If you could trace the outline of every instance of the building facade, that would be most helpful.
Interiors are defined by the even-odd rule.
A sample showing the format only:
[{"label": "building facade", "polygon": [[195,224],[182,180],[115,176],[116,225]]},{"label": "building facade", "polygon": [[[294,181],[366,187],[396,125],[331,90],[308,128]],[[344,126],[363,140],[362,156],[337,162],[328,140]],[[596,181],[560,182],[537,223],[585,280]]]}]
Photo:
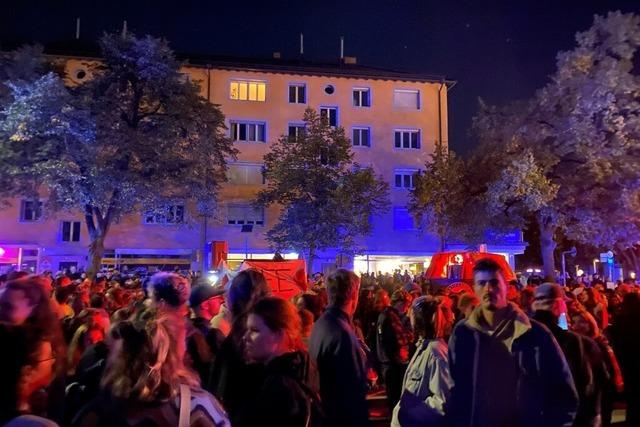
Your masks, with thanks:
[{"label": "building facade", "polygon": [[[407,210],[408,194],[413,184],[413,174],[423,167],[438,141],[448,144],[447,98],[453,82],[440,78],[368,68],[355,64],[355,59],[347,58],[339,64],[327,65],[285,60],[259,61],[218,60],[192,61],[183,66],[185,76],[200,85],[202,96],[220,107],[225,115],[229,134],[239,152],[238,159],[229,165],[228,181],[221,188],[216,216],[209,218],[197,217],[188,201],[165,207],[167,212],[150,214],[143,212],[125,217],[112,227],[107,237],[105,263],[133,268],[137,265],[150,264],[198,269],[203,257],[208,257],[204,248],[208,241],[227,241],[231,266],[246,258],[272,258],[272,254],[264,234],[278,219],[278,207],[256,211],[251,206],[252,197],[263,187],[263,157],[279,137],[301,131],[304,110],[310,107],[325,115],[332,125],[341,126],[352,140],[355,162],[371,166],[389,182],[391,207],[388,212],[373,218],[374,232],[362,240],[363,252],[350,261],[357,271],[423,270],[438,247],[436,238],[419,232]],[[15,199],[9,208],[0,210],[0,263],[6,266],[19,263],[41,270],[86,266],[88,237],[81,212],[46,212],[46,203]],[[87,58],[64,58],[70,85],[91,77],[86,65]],[[336,265],[336,253],[329,250],[319,254],[310,271],[328,270]],[[513,262],[513,255],[524,251],[522,240],[488,250],[497,249]],[[294,259],[299,256],[292,251],[283,255]]]}]

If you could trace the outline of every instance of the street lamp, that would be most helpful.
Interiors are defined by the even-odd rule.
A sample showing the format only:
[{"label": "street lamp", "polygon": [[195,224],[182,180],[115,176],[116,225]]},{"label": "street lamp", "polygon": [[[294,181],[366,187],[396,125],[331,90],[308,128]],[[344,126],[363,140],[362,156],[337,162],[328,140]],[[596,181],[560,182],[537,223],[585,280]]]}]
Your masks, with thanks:
[{"label": "street lamp", "polygon": [[597,264],[599,261],[599,259],[595,258],[593,260],[593,273],[594,275],[597,274]]},{"label": "street lamp", "polygon": [[566,266],[565,255],[570,255],[575,257],[577,253],[576,247],[572,247],[569,251],[563,251],[562,254],[562,262],[563,282],[563,286],[566,286]]}]

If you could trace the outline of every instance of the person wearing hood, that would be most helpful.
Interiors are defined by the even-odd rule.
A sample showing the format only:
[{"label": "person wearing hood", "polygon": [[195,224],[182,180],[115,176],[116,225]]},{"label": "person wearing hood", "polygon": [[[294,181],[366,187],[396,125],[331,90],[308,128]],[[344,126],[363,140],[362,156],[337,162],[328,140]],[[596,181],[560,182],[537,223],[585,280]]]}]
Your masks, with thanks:
[{"label": "person wearing hood", "polygon": [[320,411],[313,412],[314,404],[317,409],[320,404],[318,393],[318,377],[316,369],[304,347],[301,333],[302,329],[301,320],[294,305],[288,301],[277,297],[266,297],[257,302],[249,311],[246,322],[245,345],[245,357],[248,363],[264,364],[264,380],[259,386],[257,393],[249,393],[256,396],[255,400],[245,402],[244,408],[247,415],[246,423],[238,424],[247,426],[264,425],[300,427],[314,425],[313,419]]},{"label": "person wearing hood", "polygon": [[533,308],[535,313],[533,318],[546,326],[553,334],[564,354],[572,374],[579,397],[579,405],[573,427],[592,427],[601,426],[601,400],[604,389],[609,381],[609,377],[602,353],[595,342],[588,337],[564,329],[560,325],[566,325],[559,320],[565,316],[567,311],[564,291],[560,285],[549,283],[544,283],[536,288]]},{"label": "person wearing hood", "polygon": [[530,319],[518,307],[507,300],[507,284],[500,266],[495,261],[488,259],[479,259],[473,269],[474,291],[480,300],[480,304],[467,319],[456,326],[449,343],[449,363],[453,386],[444,411],[450,426],[457,427],[495,427],[572,426],[578,404],[577,392],[566,360],[558,344],[548,329],[538,322]]}]

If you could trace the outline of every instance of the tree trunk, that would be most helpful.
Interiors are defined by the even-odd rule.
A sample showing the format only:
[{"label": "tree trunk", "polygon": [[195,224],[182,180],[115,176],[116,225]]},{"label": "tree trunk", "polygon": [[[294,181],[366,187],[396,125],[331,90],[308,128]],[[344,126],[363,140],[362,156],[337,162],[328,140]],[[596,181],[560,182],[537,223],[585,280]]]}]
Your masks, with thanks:
[{"label": "tree trunk", "polygon": [[539,223],[540,238],[541,254],[543,262],[543,267],[546,280],[554,282],[556,280],[555,271],[554,251],[556,247],[556,243],[554,240],[554,235],[555,227],[547,220],[540,218]]},{"label": "tree trunk", "polygon": [[309,253],[307,261],[307,266],[308,274],[313,274],[313,264],[315,256],[315,250],[314,246],[310,246],[309,249]]},{"label": "tree trunk", "polygon": [[100,270],[101,265],[104,252],[104,242],[105,236],[101,235],[96,235],[95,237],[91,235],[91,242],[89,246],[89,250],[90,262],[87,272],[87,277],[93,279]]}]

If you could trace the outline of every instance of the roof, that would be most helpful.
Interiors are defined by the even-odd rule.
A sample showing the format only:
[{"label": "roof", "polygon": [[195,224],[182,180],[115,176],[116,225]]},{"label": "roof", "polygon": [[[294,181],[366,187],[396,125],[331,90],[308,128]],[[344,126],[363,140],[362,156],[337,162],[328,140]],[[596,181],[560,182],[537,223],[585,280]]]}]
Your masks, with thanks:
[{"label": "roof", "polygon": [[[263,72],[272,73],[282,73],[364,79],[408,81],[446,84],[448,88],[452,88],[457,82],[443,76],[421,73],[415,73],[357,64],[346,64],[339,61],[332,62],[311,60],[303,57],[295,58],[265,58],[194,54],[177,52],[175,56],[189,66],[216,69]],[[45,47],[45,54],[56,56],[92,59],[99,59],[99,52],[96,45],[83,44],[73,41],[63,44],[52,44]]]}]

